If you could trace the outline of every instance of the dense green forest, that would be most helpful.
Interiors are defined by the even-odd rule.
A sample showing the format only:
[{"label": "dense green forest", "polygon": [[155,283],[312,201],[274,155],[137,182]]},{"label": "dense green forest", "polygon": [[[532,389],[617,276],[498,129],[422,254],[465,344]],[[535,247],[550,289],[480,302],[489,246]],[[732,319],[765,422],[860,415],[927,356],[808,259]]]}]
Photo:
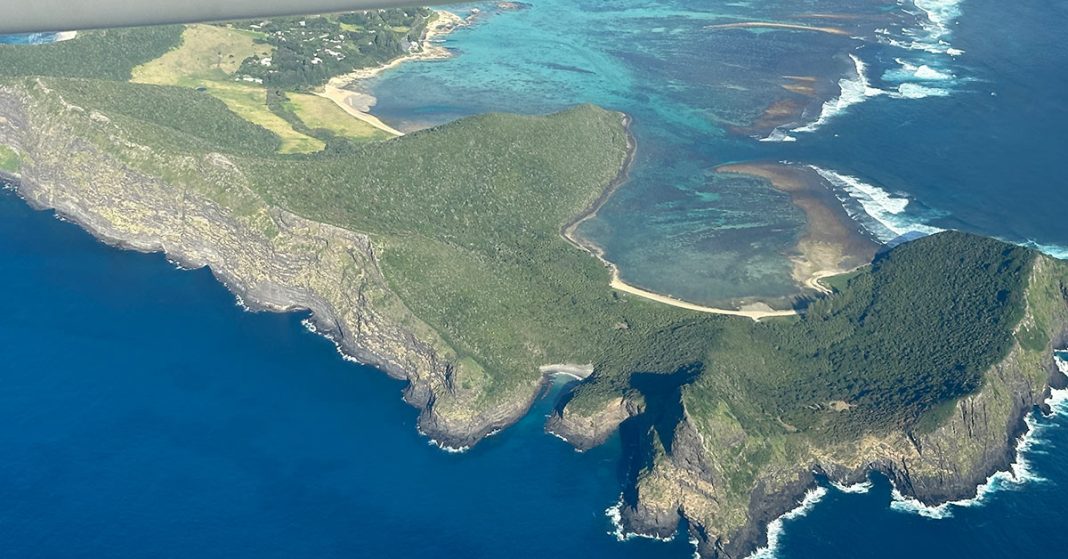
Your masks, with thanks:
[{"label": "dense green forest", "polygon": [[54,76],[129,81],[133,67],[159,57],[179,45],[182,31],[181,26],[162,26],[149,28],[115,29],[80,33],[77,40],[41,45],[0,45],[0,76]]},{"label": "dense green forest", "polygon": [[[563,240],[560,228],[595,201],[618,174],[627,154],[627,134],[620,114],[587,105],[546,118],[492,114],[467,119],[386,142],[339,146],[314,154],[278,155],[278,137],[233,113],[220,100],[187,88],[127,83],[132,69],[174,48],[181,36],[177,28],[86,33],[73,42],[37,47],[0,47],[2,82],[47,99],[33,76],[40,75],[45,88],[122,129],[124,138],[152,148],[159,160],[219,152],[229,155],[264,202],[304,216],[371,235],[390,289],[482,374],[462,381],[480,385],[487,399],[539,377],[538,366],[549,363],[594,363],[598,373],[575,394],[577,408],[627,390],[631,372],[669,372],[694,364],[703,372],[684,392],[695,416],[729,413],[756,431],[842,438],[866,432],[930,427],[953,400],[980,388],[985,370],[1013,347],[1013,330],[1023,313],[1023,288],[1036,253],[993,240],[949,232],[903,245],[880,256],[870,267],[836,284],[837,292],[813,303],[803,317],[761,322],[701,314],[635,298],[609,289],[609,272],[594,258]],[[177,188],[203,188],[202,178],[144,163],[137,155],[128,162],[142,172],[160,173]],[[118,157],[127,157],[112,136],[85,124],[84,136]]]},{"label": "dense green forest", "polygon": [[916,428],[921,418],[942,404],[978,390],[986,370],[1008,353],[1014,343],[1013,329],[1023,316],[1023,296],[1035,252],[971,234],[948,232],[905,244],[878,257],[871,267],[854,276],[839,294],[814,303],[799,322],[764,322],[722,338],[706,357],[707,378],[695,385],[695,390],[720,391],[739,396],[736,406],[773,419],[792,429],[823,434],[854,435],[861,432]]}]

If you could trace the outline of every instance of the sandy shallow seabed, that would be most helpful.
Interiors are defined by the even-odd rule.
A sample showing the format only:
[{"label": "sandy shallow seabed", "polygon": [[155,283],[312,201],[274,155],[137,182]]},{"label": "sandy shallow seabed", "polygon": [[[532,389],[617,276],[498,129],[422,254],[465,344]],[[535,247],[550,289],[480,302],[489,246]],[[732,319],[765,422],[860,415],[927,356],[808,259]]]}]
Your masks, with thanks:
[{"label": "sandy shallow seabed", "polygon": [[714,314],[745,317],[757,321],[766,318],[794,316],[799,313],[795,310],[777,310],[762,302],[745,305],[738,309],[719,308],[692,303],[667,295],[654,292],[629,284],[622,280],[618,266],[607,259],[603,249],[599,246],[578,234],[578,228],[586,221],[594,217],[604,204],[629,178],[629,169],[632,163],[636,149],[634,137],[629,133],[630,116],[624,116],[624,125],[628,128],[628,154],[621,167],[619,175],[590,207],[562,229],[561,234],[569,243],[593,255],[610,271],[611,276],[610,285],[612,289],[661,303],[693,311]]},{"label": "sandy shallow seabed", "polygon": [[862,233],[818,175],[807,168],[779,163],[744,163],[724,165],[716,168],[716,172],[738,174],[762,179],[770,183],[774,188],[790,195],[792,203],[804,212],[807,224],[791,259],[794,265],[792,278],[805,288],[827,293],[831,291],[819,280],[846,273],[871,262],[881,245]]},{"label": "sandy shallow seabed", "polygon": [[333,78],[316,94],[331,100],[353,117],[395,136],[400,136],[404,134],[369,113],[370,109],[376,101],[373,96],[348,89],[354,84],[374,77],[389,69],[410,61],[442,59],[450,57],[451,53],[445,48],[434,43],[434,40],[449,33],[458,27],[466,24],[465,20],[453,13],[441,10],[436,10],[438,17],[428,26],[419,50],[397,58],[381,66],[360,69],[348,74]]}]

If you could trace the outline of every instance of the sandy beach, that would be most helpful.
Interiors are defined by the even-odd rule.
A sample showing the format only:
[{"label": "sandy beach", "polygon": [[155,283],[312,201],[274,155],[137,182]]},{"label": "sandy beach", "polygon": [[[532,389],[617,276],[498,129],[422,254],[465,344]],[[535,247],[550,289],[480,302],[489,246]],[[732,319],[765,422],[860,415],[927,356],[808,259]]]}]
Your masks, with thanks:
[{"label": "sandy beach", "polygon": [[465,20],[453,13],[441,10],[435,10],[438,16],[428,27],[418,50],[394,59],[387,63],[373,68],[364,68],[332,79],[316,94],[331,100],[353,117],[395,136],[402,136],[403,133],[388,125],[368,112],[375,103],[373,96],[348,89],[355,83],[375,77],[385,71],[396,67],[404,63],[419,60],[431,60],[448,58],[452,55],[447,49],[435,43],[436,39],[451,32],[457,28],[466,24]]},{"label": "sandy beach", "polygon": [[[603,205],[628,178],[628,171],[635,155],[636,145],[633,137],[628,133],[627,157],[621,167],[619,176],[591,205],[588,209],[565,226],[561,232],[562,237],[573,245],[593,255],[610,271],[611,277],[609,285],[612,289],[650,300],[684,309],[705,313],[743,317],[758,321],[765,318],[795,316],[799,313],[794,310],[776,310],[763,303],[750,304],[738,309],[724,309],[692,303],[667,295],[653,292],[627,283],[622,280],[618,266],[606,258],[602,248],[577,234],[578,228],[585,222],[594,217]],[[630,118],[624,115],[624,121],[629,130]]]}]

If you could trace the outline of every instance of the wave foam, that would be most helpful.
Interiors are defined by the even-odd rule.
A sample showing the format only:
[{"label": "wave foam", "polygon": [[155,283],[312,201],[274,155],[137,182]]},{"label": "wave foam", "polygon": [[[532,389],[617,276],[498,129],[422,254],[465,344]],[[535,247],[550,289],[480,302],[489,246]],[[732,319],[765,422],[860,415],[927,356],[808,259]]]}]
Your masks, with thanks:
[{"label": "wave foam", "polygon": [[930,87],[914,83],[903,83],[899,85],[896,93],[891,94],[891,97],[903,99],[920,99],[930,97],[945,97],[951,95],[952,92],[947,89]]},{"label": "wave foam", "polygon": [[[637,538],[642,538],[665,542],[673,541],[675,537],[674,533],[671,537],[662,537],[653,535],[649,535],[626,531],[622,523],[622,516],[621,511],[624,504],[622,493],[617,502],[605,510],[605,514],[612,523],[613,529],[607,533],[616,537],[617,541],[623,542]],[[697,543],[694,539],[690,541],[697,547]]]},{"label": "wave foam", "polygon": [[830,120],[850,107],[864,101],[868,98],[877,96],[886,93],[882,90],[872,87],[866,73],[866,65],[860,58],[853,54],[848,54],[854,64],[855,77],[842,78],[839,82],[840,96],[827,101],[822,105],[820,114],[816,121],[793,129],[792,132],[814,132]]},{"label": "wave foam", "polygon": [[865,494],[869,492],[873,485],[869,480],[851,485],[845,485],[835,482],[831,482],[832,487],[842,493],[851,494]]},{"label": "wave foam", "polygon": [[[1029,483],[1039,483],[1047,481],[1032,470],[1028,455],[1035,451],[1035,445],[1041,441],[1039,435],[1045,426],[1037,421],[1032,413],[1025,418],[1027,429],[1017,442],[1015,450],[1015,459],[1008,470],[996,472],[987,478],[986,482],[978,486],[975,497],[948,502],[935,506],[926,505],[914,498],[906,497],[895,487],[892,492],[891,510],[916,514],[929,518],[936,519],[952,518],[954,508],[968,508],[981,505],[992,495],[1001,491],[1018,489]],[[1068,389],[1050,391],[1051,395],[1045,402],[1057,415],[1068,413]],[[1055,355],[1056,361],[1061,359]]]},{"label": "wave foam", "polygon": [[889,81],[902,82],[910,80],[923,81],[949,81],[955,79],[955,75],[948,71],[939,69],[925,63],[917,64],[908,61],[901,58],[895,58],[900,68],[887,70],[883,75],[883,79]]},{"label": "wave foam", "polygon": [[853,201],[861,207],[863,216],[847,203],[846,208],[849,215],[883,243],[890,243],[902,237],[933,234],[943,230],[910,218],[904,213],[910,202],[909,198],[892,194],[876,186],[864,182],[854,177],[812,165],[808,166],[816,172],[837,191],[843,192],[848,198],[845,202]]},{"label": "wave foam", "polygon": [[1032,240],[1028,240],[1022,244],[1023,246],[1037,250],[1052,257],[1064,260],[1068,260],[1068,247],[1058,245],[1046,244],[1041,244]]},{"label": "wave foam", "polygon": [[812,510],[819,501],[827,494],[828,490],[821,486],[808,491],[796,507],[769,523],[767,530],[767,545],[756,550],[747,559],[776,559],[784,527],[783,526],[784,521],[791,520],[802,517]]},{"label": "wave foam", "polygon": [[922,51],[934,54],[946,54],[952,56],[958,56],[964,52],[954,47],[948,42],[952,35],[951,25],[961,16],[961,5],[964,0],[899,0],[899,4],[908,7],[909,4],[922,12],[923,19],[918,22],[919,28],[903,29],[904,41],[892,38],[887,30],[881,30],[889,43],[896,46],[910,50]]},{"label": "wave foam", "polygon": [[[929,235],[944,231],[944,229],[929,225],[922,218],[907,215],[906,211],[912,201],[906,196],[893,194],[877,186],[866,183],[857,178],[813,165],[807,165],[829,183],[850,217],[883,243],[890,244],[906,239]],[[1068,247],[1050,244],[1041,244],[1031,240],[1023,242],[998,238],[1001,240],[1030,248],[1059,259],[1068,260]]]}]

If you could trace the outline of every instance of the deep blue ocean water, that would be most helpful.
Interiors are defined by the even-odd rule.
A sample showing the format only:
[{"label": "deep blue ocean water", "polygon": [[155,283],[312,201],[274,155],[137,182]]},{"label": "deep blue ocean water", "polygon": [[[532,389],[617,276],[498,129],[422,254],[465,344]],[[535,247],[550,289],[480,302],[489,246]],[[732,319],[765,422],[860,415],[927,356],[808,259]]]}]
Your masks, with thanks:
[{"label": "deep blue ocean water", "polygon": [[445,454],[416,432],[416,411],[401,401],[401,384],[374,369],[343,361],[330,342],[305,330],[300,315],[250,314],[206,271],[180,271],[160,256],[121,251],[101,244],[74,225],[30,209],[9,190],[0,191],[0,263],[5,275],[0,326],[0,556],[7,558],[118,557],[228,558],[475,557],[566,557],[581,553],[604,557],[653,558],[673,549],[677,557],[688,555],[688,543],[616,542],[604,510],[619,498],[619,442],[581,455],[541,430],[553,396],[541,401],[526,420],[462,455]]},{"label": "deep blue ocean water", "polygon": [[[98,243],[75,226],[34,211],[6,190],[0,197],[0,265],[7,281],[0,324],[0,557],[582,557],[690,557],[688,542],[617,541],[606,512],[621,490],[620,440],[581,455],[541,430],[555,394],[549,394],[522,422],[461,455],[444,454],[415,432],[415,411],[400,401],[401,384],[374,370],[342,361],[330,343],[304,330],[300,315],[247,314],[207,271],[178,271],[161,256],[123,252]],[[487,110],[544,112],[585,100],[632,113],[641,148],[635,174],[586,233],[604,245],[631,281],[697,299],[725,298],[739,279],[773,294],[784,286],[782,249],[794,240],[803,222],[784,197],[752,183],[715,180],[707,170],[720,162],[757,158],[813,163],[842,181],[843,196],[865,226],[886,236],[934,227],[958,227],[1058,250],[1068,244],[1062,168],[1068,113],[1061,94],[1068,83],[1068,52],[1059,45],[1068,20],[1068,2],[924,4],[946,18],[941,30],[912,7],[883,10],[873,2],[804,1],[810,12],[848,7],[873,22],[858,41],[793,32],[709,31],[718,18],[785,18],[798,10],[796,2],[532,0],[531,10],[497,14],[486,4],[478,23],[449,37],[454,59],[403,66],[369,87],[380,98],[376,113],[399,126],[416,128]],[[774,555],[784,558],[1060,556],[1068,546],[1062,519],[1068,511],[1068,405],[1051,418],[1036,418],[1021,484],[1002,477],[972,506],[947,506],[934,519],[892,504],[889,486],[877,478],[864,494],[827,488],[821,499],[783,523]],[[858,100],[813,132],[783,131],[796,142],[760,142],[727,129],[762,109],[776,77],[786,73],[846,76],[846,90],[859,85],[843,46],[866,66]],[[901,48],[911,41],[928,50]]]}]

